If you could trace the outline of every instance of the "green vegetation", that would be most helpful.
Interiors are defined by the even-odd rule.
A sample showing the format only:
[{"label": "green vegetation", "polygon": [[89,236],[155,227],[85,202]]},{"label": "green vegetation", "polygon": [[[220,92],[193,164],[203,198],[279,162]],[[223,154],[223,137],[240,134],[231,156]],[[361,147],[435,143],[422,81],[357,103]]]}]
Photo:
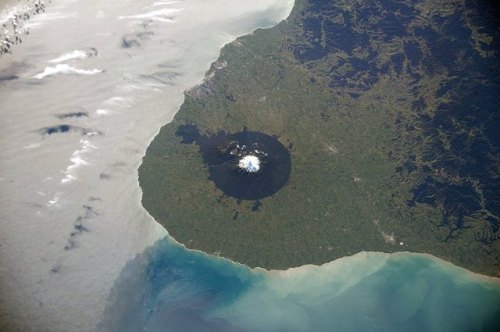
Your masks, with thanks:
[{"label": "green vegetation", "polygon": [[[212,65],[203,84],[188,92],[184,103],[172,122],[163,127],[149,147],[139,170],[140,185],[143,189],[143,205],[173,237],[188,247],[223,256],[248,265],[279,269],[311,263],[318,264],[361,251],[409,251],[430,253],[477,272],[493,275],[499,274],[497,217],[489,208],[484,187],[484,180],[459,168],[461,158],[442,142],[453,141],[455,133],[465,132],[469,140],[482,135],[481,127],[473,128],[457,113],[446,118],[457,126],[450,129],[427,125],[441,115],[457,93],[470,90],[470,84],[480,84],[496,58],[479,47],[489,40],[485,31],[475,27],[473,18],[466,21],[471,40],[469,52],[474,52],[475,59],[459,55],[442,63],[434,58],[433,43],[443,43],[443,33],[451,39],[456,37],[444,28],[447,19],[452,21],[468,15],[461,2],[436,9],[432,3],[405,4],[408,14],[402,8],[397,22],[386,17],[391,11],[348,2],[324,9],[298,0],[291,17],[274,28],[257,31],[224,47],[218,60]],[[223,195],[208,178],[208,172],[196,144],[182,144],[175,134],[180,125],[193,123],[204,132],[253,130],[275,135],[292,153],[292,172],[288,184],[273,196],[257,201],[239,201]],[[457,81],[452,68],[471,71],[468,83]],[[495,174],[498,165],[491,162],[485,165]],[[459,210],[459,206],[476,200],[478,204]],[[417,48],[422,55],[410,54],[409,46]],[[484,65],[480,69],[470,67],[477,64],[479,58]],[[455,204],[455,188],[462,188]],[[335,32],[338,23],[345,35]],[[493,109],[499,100],[490,100]],[[448,84],[449,88],[443,94],[442,87]]]}]

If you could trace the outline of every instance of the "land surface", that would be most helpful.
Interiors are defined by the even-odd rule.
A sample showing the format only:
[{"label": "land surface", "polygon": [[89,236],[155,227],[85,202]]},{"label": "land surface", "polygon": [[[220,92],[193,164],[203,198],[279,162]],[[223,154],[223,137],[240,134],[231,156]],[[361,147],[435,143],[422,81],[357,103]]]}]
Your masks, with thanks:
[{"label": "land surface", "polygon": [[[187,92],[184,103],[172,122],[164,126],[149,147],[139,171],[144,207],[176,239],[188,247],[223,256],[253,267],[280,269],[312,263],[319,264],[362,251],[407,251],[429,253],[474,271],[495,276],[500,274],[498,181],[499,156],[497,148],[499,120],[499,29],[493,22],[498,12],[491,6],[464,1],[396,1],[370,2],[297,0],[290,18],[273,28],[256,31],[224,47],[218,60],[212,66],[202,84]],[[240,200],[224,195],[209,178],[209,171],[196,143],[186,144],[175,132],[184,125],[193,125],[206,135],[220,131],[235,133],[246,129],[275,136],[291,153],[291,175],[286,185],[274,195],[258,200]]]}]

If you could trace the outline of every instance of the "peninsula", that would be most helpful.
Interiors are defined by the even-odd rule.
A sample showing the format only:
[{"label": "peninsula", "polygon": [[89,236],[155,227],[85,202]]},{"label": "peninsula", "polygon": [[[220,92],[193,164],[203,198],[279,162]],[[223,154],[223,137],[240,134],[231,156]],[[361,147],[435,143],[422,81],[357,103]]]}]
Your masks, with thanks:
[{"label": "peninsula", "polygon": [[432,254],[473,271],[494,276],[499,276],[499,192],[497,132],[500,106],[498,45],[500,35],[493,12],[487,3],[417,1],[335,2],[297,0],[290,17],[273,28],[256,31],[225,46],[219,58],[210,68],[203,83],[186,92],[185,101],[172,122],[164,126],[148,148],[139,172],[144,207],[174,238],[188,247],[229,258],[252,267],[284,269],[305,264],[319,264],[362,251],[408,251]]}]

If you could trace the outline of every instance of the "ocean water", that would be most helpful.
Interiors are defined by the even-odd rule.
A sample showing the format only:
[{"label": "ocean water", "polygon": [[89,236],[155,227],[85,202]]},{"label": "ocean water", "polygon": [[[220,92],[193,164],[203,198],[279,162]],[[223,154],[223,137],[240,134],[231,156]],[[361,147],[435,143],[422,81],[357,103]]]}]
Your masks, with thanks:
[{"label": "ocean water", "polygon": [[[273,26],[289,14],[294,1],[262,0],[234,1],[228,0],[138,1],[53,0],[44,11],[24,22],[23,42],[12,46],[12,53],[0,57],[0,272],[0,330],[55,331],[257,331],[489,331],[500,324],[500,280],[477,275],[430,256],[411,254],[362,253],[320,266],[305,266],[284,271],[253,270],[227,260],[188,250],[174,241],[140,206],[141,193],[137,180],[137,170],[148,144],[162,125],[170,121],[182,102],[184,91],[199,83],[224,44],[259,27]],[[1,12],[2,22],[12,16],[14,2]]]},{"label": "ocean water", "polygon": [[140,205],[141,193],[137,179],[137,170],[147,147],[162,125],[170,121],[182,103],[184,91],[201,82],[211,63],[215,61],[223,45],[256,28],[272,26],[289,14],[294,1],[262,0],[242,1],[220,0],[153,1],[149,0],[120,1],[108,0],[45,0],[45,11],[33,16],[34,0],[15,2],[0,10],[1,22],[12,32],[12,19],[16,13],[29,13],[30,19],[16,21],[23,42],[12,46],[12,53],[0,56],[0,256],[0,331],[17,328],[27,331],[91,331],[105,308],[107,295],[126,262],[167,234]]},{"label": "ocean water", "polygon": [[476,275],[466,270],[427,255],[406,253],[390,254],[366,252],[336,260],[321,266],[305,266],[284,271],[252,270],[244,266],[198,252],[192,252],[168,239],[159,242],[127,264],[112,290],[108,307],[99,326],[101,331],[137,331],[142,329],[151,331],[494,331],[500,324],[500,285],[498,280]]}]

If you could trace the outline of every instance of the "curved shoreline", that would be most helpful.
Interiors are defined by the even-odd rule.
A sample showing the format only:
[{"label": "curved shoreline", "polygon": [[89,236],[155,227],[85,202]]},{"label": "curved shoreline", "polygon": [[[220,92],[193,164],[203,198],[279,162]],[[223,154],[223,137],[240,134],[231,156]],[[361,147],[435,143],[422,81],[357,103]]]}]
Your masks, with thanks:
[{"label": "curved shoreline", "polygon": [[231,264],[247,269],[253,273],[259,274],[263,273],[271,277],[280,277],[292,274],[302,274],[311,273],[311,270],[331,269],[355,259],[359,259],[365,256],[373,255],[386,257],[386,259],[392,258],[403,258],[420,257],[428,259],[442,268],[452,270],[459,271],[465,277],[469,279],[468,281],[475,281],[483,283],[493,284],[500,287],[500,277],[496,277],[474,272],[431,254],[405,251],[393,252],[392,253],[372,251],[362,251],[349,256],[340,257],[328,262],[319,265],[311,264],[305,264],[300,266],[292,267],[285,269],[268,269],[260,267],[252,267],[240,262],[232,260],[229,258],[208,253],[201,250],[187,247],[170,235],[168,233],[161,241],[166,239],[183,248],[183,250],[205,256],[210,259],[222,260]]},{"label": "curved shoreline", "polygon": [[[139,183],[139,177],[137,172],[136,183],[137,187],[141,195],[139,198],[140,204],[146,214],[156,223],[157,227],[165,232],[167,237],[187,250],[203,254],[213,258],[222,259],[237,265],[243,266],[251,269],[253,269],[243,263],[231,260],[230,258],[219,256],[196,249],[187,247],[181,242],[174,238],[169,232],[167,228],[156,220],[142,204],[143,190]],[[175,113],[170,121],[160,126],[158,130],[147,144],[147,149],[159,133],[163,127],[174,121],[174,116],[178,113],[185,101],[186,94],[197,89],[202,85],[206,83],[206,80],[211,78],[210,75],[213,75],[213,65],[217,64],[217,62],[220,56],[220,52],[219,50],[219,55],[208,67],[204,75],[197,84],[194,85],[185,90],[182,100],[179,104]],[[297,8],[296,7],[299,1],[295,0],[287,0],[291,3],[288,11],[288,15],[281,20],[270,26],[266,25],[256,27],[248,33],[237,36],[233,39],[228,41],[220,46],[220,51],[229,44],[237,43],[240,38],[251,35],[256,31],[262,29],[269,29],[274,27],[282,22],[287,20]],[[260,269],[264,270],[266,269],[257,267],[256,270]]]},{"label": "curved shoreline", "polygon": [[[70,330],[79,327],[89,331],[104,307],[107,294],[126,262],[165,235],[165,230],[146,213],[140,203],[142,192],[136,182],[137,170],[147,146],[160,126],[168,120],[182,102],[183,91],[199,83],[224,44],[239,35],[250,32],[255,25],[269,24],[284,17],[290,1],[260,0],[234,3],[228,0],[171,2],[154,2],[143,0],[123,3],[112,1],[92,1],[92,6],[84,1],[53,1],[46,15],[35,16],[30,35],[8,55],[0,59],[0,73],[2,113],[11,120],[3,122],[2,167],[2,217],[0,221],[2,249],[0,255],[4,272],[0,278],[2,319],[5,310],[20,328],[35,324],[44,330]],[[62,61],[75,68],[100,68],[107,72],[98,75],[58,74],[38,80],[32,78],[55,60]],[[58,132],[48,137],[42,136],[43,128],[57,128],[66,124],[98,130],[106,135],[85,136],[86,132]],[[99,52],[96,57],[74,57],[76,51],[82,51],[92,46]],[[174,22],[165,22],[165,13],[175,12]],[[132,47],[124,47],[123,39],[136,42]],[[79,282],[75,283],[74,276],[77,270]],[[171,11],[182,6],[184,11]],[[76,310],[85,314],[73,315]]]},{"label": "curved shoreline", "polygon": [[[388,254],[372,252],[361,253],[318,266],[304,266],[284,271],[268,271],[261,269],[250,269],[244,265],[198,251],[188,249],[169,238],[161,240],[128,263],[113,287],[106,312],[100,325],[102,331],[117,330],[131,322],[138,328],[146,326],[148,330],[163,330],[167,325],[177,332],[179,320],[188,326],[199,324],[200,320],[207,326],[233,326],[232,331],[239,327],[253,331],[329,331],[334,327],[344,331],[360,331],[355,317],[364,321],[367,325],[377,331],[400,331],[401,323],[407,325],[409,331],[419,331],[422,324],[429,326],[441,325],[440,331],[461,331],[462,322],[474,321],[472,330],[480,330],[481,325],[492,326],[499,303],[500,280],[479,279],[466,270],[455,266],[443,267],[443,262],[426,255],[407,253]],[[164,322],[161,329],[156,327],[157,320]],[[187,311],[187,317],[182,314]]]},{"label": "curved shoreline", "polygon": [[[170,123],[163,126],[159,133],[152,142],[148,148],[151,153],[146,152],[141,168],[145,166],[147,160],[150,163],[147,170],[143,169],[143,173],[152,172],[154,167],[150,166],[168,163],[168,167],[164,169],[154,171],[156,172],[160,172],[164,178],[175,178],[174,182],[176,181],[183,184],[186,184],[191,187],[195,181],[192,183],[184,180],[188,179],[188,175],[182,174],[182,170],[176,171],[172,173],[164,173],[165,170],[180,169],[184,168],[187,164],[190,169],[195,169],[198,167],[196,163],[198,161],[189,159],[196,155],[196,151],[192,149],[186,148],[181,152],[179,154],[178,147],[174,147],[175,143],[171,136],[171,133],[173,126],[182,126],[183,123],[191,123],[188,121],[202,121],[201,125],[206,126],[209,131],[215,131],[219,129],[218,125],[225,126],[223,125],[229,126],[228,122],[232,124],[234,128],[229,128],[233,131],[238,131],[239,128],[235,127],[233,123],[228,120],[229,114],[226,110],[236,107],[241,107],[242,102],[239,102],[238,99],[240,96],[245,103],[248,96],[242,94],[235,82],[230,81],[231,87],[227,88],[228,77],[234,80],[236,75],[230,71],[234,71],[236,65],[233,60],[239,56],[246,60],[247,62],[245,66],[249,69],[244,69],[251,72],[256,70],[255,67],[258,67],[262,62],[257,62],[258,64],[252,67],[253,63],[249,65],[249,61],[253,61],[251,56],[246,59],[245,43],[251,44],[254,48],[249,51],[257,52],[259,58],[266,57],[279,57],[271,50],[263,51],[262,55],[258,53],[261,50],[259,45],[255,46],[258,42],[254,32],[251,37],[247,36],[237,40],[225,46],[218,60],[212,64],[211,70],[207,72],[206,78],[201,85],[195,86],[188,91],[186,95],[189,96],[189,99],[185,99],[180,110],[176,115],[175,119]],[[440,255],[441,259],[444,257],[451,257],[455,264],[457,263],[453,250],[459,250],[460,246],[459,243],[455,245],[454,249],[449,249],[447,243],[442,243],[432,240],[429,236],[435,230],[426,228],[425,233],[421,230],[420,238],[425,240],[429,243],[418,243],[419,241],[418,237],[411,235],[420,227],[408,225],[408,227],[416,229],[404,229],[402,225],[398,225],[395,223],[405,224],[409,224],[405,221],[396,219],[396,221],[392,220],[390,224],[385,226],[380,224],[379,218],[384,219],[394,219],[394,216],[388,214],[373,220],[373,224],[365,222],[366,229],[363,230],[364,233],[381,233],[381,239],[373,247],[369,244],[367,244],[369,251],[398,252],[402,250],[406,251],[410,250],[414,252],[429,252]],[[227,213],[221,219],[219,215],[214,214],[207,216],[200,212],[197,216],[193,213],[188,217],[179,218],[180,215],[175,212],[169,211],[162,207],[155,205],[154,209],[157,209],[153,215],[156,220],[161,223],[167,223],[168,225],[169,220],[175,223],[182,223],[188,220],[193,220],[201,217],[202,215],[209,220],[224,220],[220,223],[224,223],[226,219],[231,219]],[[144,207],[151,213],[150,209],[153,205],[151,204],[159,204],[150,196],[159,195],[164,195],[161,190],[161,187],[170,188],[172,184],[165,180],[165,184],[155,183],[154,194],[146,193],[149,197],[146,206],[144,195],[142,202]],[[331,261],[332,258],[336,258],[344,256],[348,256],[353,253],[350,251],[359,252],[366,251],[366,246],[363,244],[357,244],[351,251],[349,248],[339,251],[340,254],[334,255],[328,260],[324,254],[320,259],[315,258],[313,264],[317,261],[320,263]],[[210,195],[215,196],[216,192],[209,186],[200,189],[211,193],[196,198],[205,206],[205,209],[217,209],[215,203],[211,201]],[[233,204],[221,196],[218,201],[224,201],[224,204],[228,204],[233,210],[233,220],[239,218],[246,213],[244,209],[236,206],[242,202],[237,202],[237,205]],[[222,110],[216,113],[212,113],[213,117],[204,115],[204,119],[199,120],[198,115],[202,114],[200,110],[206,108],[204,103],[208,103],[208,108],[218,107]],[[244,259],[242,262],[250,266],[263,266],[270,265],[272,270],[276,265],[268,262],[263,265],[259,265],[258,259],[262,256],[254,254],[258,256],[252,258],[252,262],[250,264]],[[277,38],[276,40],[283,38],[278,32],[276,37],[268,32],[271,30],[259,32],[259,37],[266,38]],[[285,64],[282,74],[291,76],[295,75],[293,65]],[[286,131],[287,127],[283,128],[277,128],[280,130],[269,130],[267,131],[276,135],[283,133],[283,140],[288,140]],[[184,166],[180,167],[174,162],[172,162],[166,159],[182,158],[183,153],[189,155],[189,158],[180,162]],[[148,174],[145,182],[147,186],[152,186],[152,183],[160,180],[157,173],[157,179],[154,175]],[[354,186],[364,186],[364,178],[360,177],[356,174],[352,174],[355,182]],[[211,237],[215,236],[220,239],[226,241],[231,241],[232,237],[228,234],[222,233],[215,235],[210,234]],[[304,260],[302,259],[291,264],[282,262],[277,265],[282,266],[284,267],[300,265],[304,264]],[[207,249],[205,242],[202,245],[202,250],[209,253],[214,253],[218,252],[214,245],[210,244],[211,249]],[[391,177],[389,169],[390,165],[386,163],[387,168],[379,170],[383,176]],[[181,237],[186,237],[181,241],[185,243],[187,239],[197,241],[192,233],[186,233]],[[268,125],[260,123],[257,126],[254,122],[252,125],[257,128],[251,128],[252,130],[262,128],[260,127],[268,128],[266,127],[272,128],[272,124]],[[170,153],[178,153],[174,157],[161,159],[161,157],[157,158],[156,154],[161,155],[170,155]],[[218,123],[216,118],[226,115],[226,122],[222,124]],[[232,253],[227,253],[223,252],[221,256],[229,257],[234,261],[234,249]],[[396,226],[398,234],[394,237],[394,232],[391,234],[388,228],[389,226],[393,227]],[[172,232],[173,228],[166,225],[165,227],[168,229],[171,236],[176,238],[179,236]],[[478,266],[464,264],[462,261],[462,266],[466,266],[470,269],[478,270]],[[195,176],[200,181],[203,177],[202,172],[196,171],[198,172]],[[353,96],[350,102],[351,103],[344,107],[357,105]],[[332,154],[337,154],[337,148],[328,147]],[[240,108],[239,113],[236,113],[236,117],[245,117]],[[183,198],[190,197],[189,190],[185,190]],[[224,100],[224,94],[226,94],[225,98],[237,105],[233,107],[230,103]],[[494,269],[493,266],[484,267],[479,269],[488,270]],[[170,144],[171,147],[164,148],[159,146],[161,144]],[[187,247],[192,248],[192,247],[199,248],[201,247],[194,246],[188,241]],[[244,223],[251,219],[248,214],[245,216]],[[306,85],[306,89],[312,89],[319,86],[313,84],[311,88]],[[203,227],[200,222],[193,227]],[[211,232],[203,229],[202,233],[207,234]],[[163,212],[167,219],[162,217],[158,218]],[[211,94],[215,94],[215,98],[210,99]],[[390,116],[389,112],[384,111],[386,116]],[[199,203],[194,201],[194,205],[196,208]],[[218,227],[227,227],[227,222],[224,226],[216,225]],[[244,231],[240,230],[240,232],[244,232],[246,236],[247,228]],[[249,95],[253,98],[257,97],[250,93]],[[268,241],[264,239],[258,239],[262,242]],[[162,140],[162,143],[159,143],[154,140]],[[284,97],[284,98],[288,97],[286,94],[278,98]],[[244,120],[239,123],[248,124]],[[297,242],[297,239],[293,238],[292,242]],[[364,240],[356,239],[358,243],[359,241],[364,242]],[[300,82],[298,83],[303,85],[308,83]],[[285,90],[291,88],[285,85]],[[225,66],[231,67],[228,71]],[[253,205],[256,206],[260,202],[257,202]],[[141,181],[141,175],[139,175],[139,181]],[[350,182],[347,186],[353,186]],[[241,262],[241,258],[235,259]],[[383,160],[378,160],[376,161],[387,162]],[[340,172],[345,171],[344,169],[340,169]],[[326,216],[330,213],[327,211],[325,215]],[[214,111],[208,109],[209,113]],[[291,140],[294,144],[298,142]],[[380,152],[374,151],[379,155],[380,155]],[[244,200],[242,203],[248,205]],[[287,70],[292,71],[291,75]],[[389,84],[386,82],[381,82],[384,84]],[[245,61],[240,59],[236,61]],[[264,97],[263,101],[267,102]],[[275,82],[272,84],[280,84]],[[378,88],[380,89],[386,88],[384,87]],[[220,91],[216,91],[218,87]],[[290,115],[288,116],[292,117],[295,115]],[[202,122],[206,120],[206,124]],[[369,181],[373,181],[373,179],[369,179]],[[204,182],[202,186],[206,186]],[[435,215],[431,215],[431,217],[435,217]],[[286,219],[286,217],[282,217],[282,219]],[[245,242],[245,246],[249,245]],[[252,79],[252,76],[247,78]],[[154,143],[157,146],[153,147]],[[338,186],[343,186],[343,183]],[[368,189],[373,191],[373,188]],[[180,201],[181,197],[177,200]],[[185,228],[181,231],[184,232]],[[355,238],[350,235],[349,237]],[[238,54],[235,56],[232,54]],[[234,93],[240,93],[239,95]],[[321,100],[321,97],[317,98]],[[219,101],[223,99],[223,102]],[[232,117],[235,114],[231,114]],[[170,152],[172,151],[176,151],[178,152]],[[310,172],[314,174],[314,171]],[[341,178],[336,180],[342,180]],[[143,190],[143,196],[144,194],[144,188]],[[189,201],[192,198],[188,198]],[[420,206],[416,207],[420,209]],[[352,219],[357,217],[351,217]],[[208,241],[214,241],[213,239]],[[318,245],[324,245],[323,243]],[[293,251],[295,249],[289,249]],[[268,121],[268,123],[273,121]],[[382,184],[383,186],[387,184]],[[271,249],[267,251],[270,252]],[[308,254],[300,253],[306,255]],[[273,241],[268,239],[269,241]],[[375,243],[374,239],[373,243]],[[470,262],[469,256],[468,258]]]}]

